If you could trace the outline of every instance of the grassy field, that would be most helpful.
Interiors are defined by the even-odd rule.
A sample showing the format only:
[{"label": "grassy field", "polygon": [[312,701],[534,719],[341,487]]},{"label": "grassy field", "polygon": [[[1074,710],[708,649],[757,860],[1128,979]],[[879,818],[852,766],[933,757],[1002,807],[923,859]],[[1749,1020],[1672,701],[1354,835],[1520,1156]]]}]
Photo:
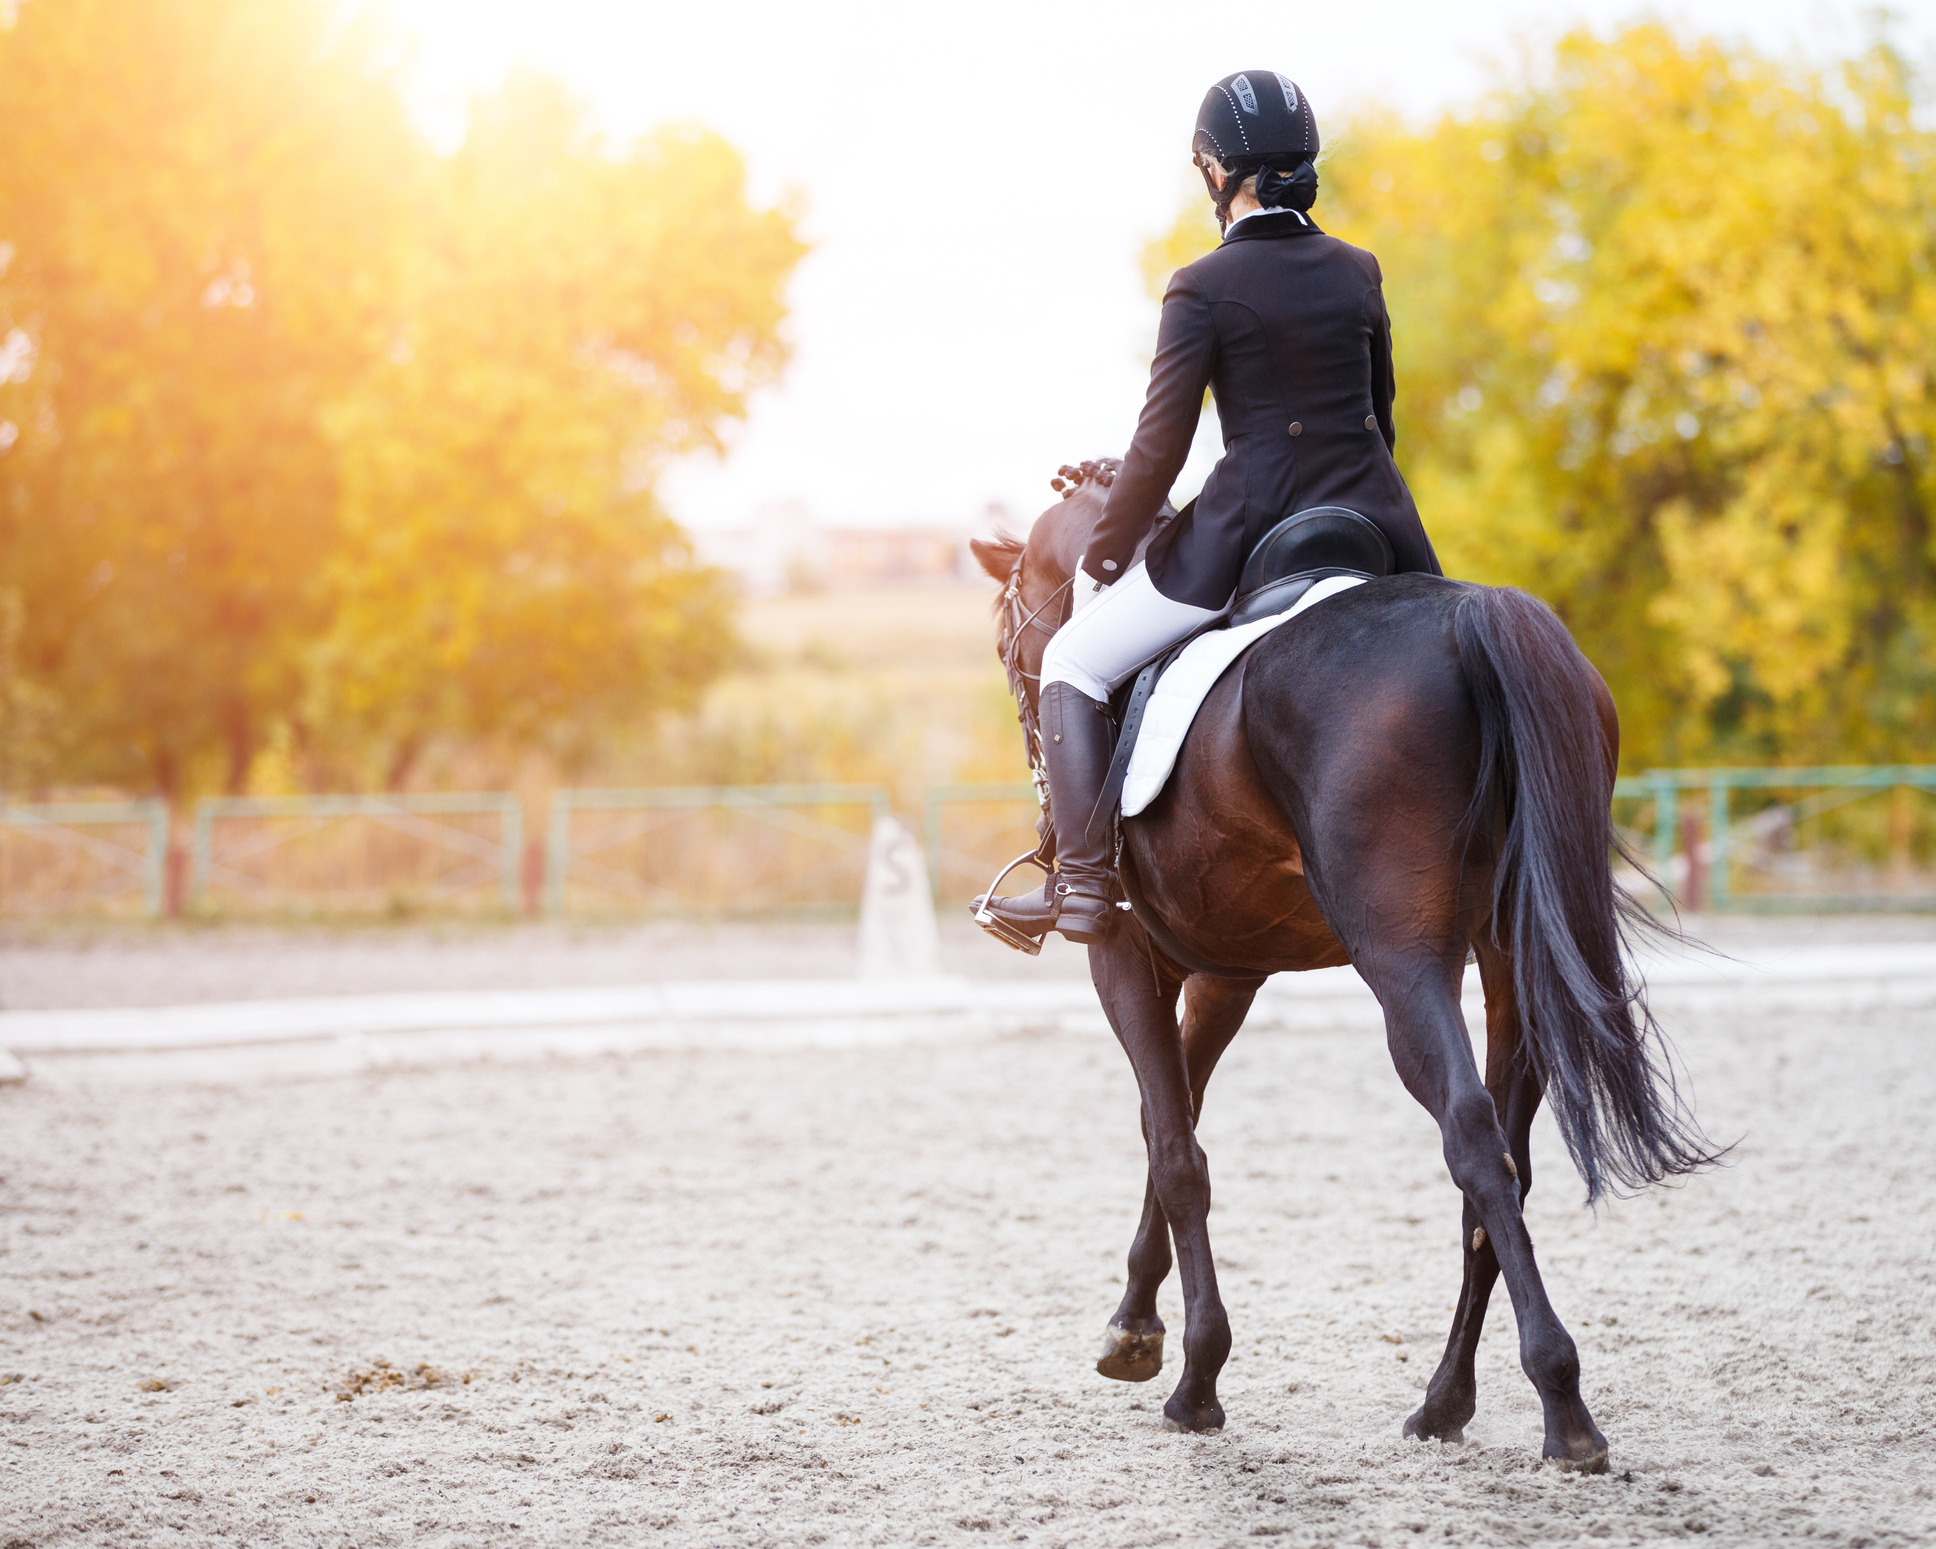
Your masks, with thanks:
[{"label": "grassy field", "polygon": [[733,784],[781,781],[867,781],[888,784],[902,809],[915,810],[927,785],[946,780],[1005,780],[1026,778],[1014,713],[994,651],[993,583],[887,585],[747,601],[739,621],[749,648],[744,664],[715,685],[697,716],[664,729],[650,755],[659,781]]},{"label": "grassy field", "polygon": [[[1014,781],[1026,779],[1015,715],[995,651],[992,582],[896,584],[747,600],[739,618],[740,658],[690,715],[669,718],[562,758],[465,747],[438,749],[423,760],[411,785],[431,791],[514,791],[523,798],[524,836],[543,839],[552,793],[560,787],[865,783],[888,787],[896,810],[916,818],[930,786],[947,780]],[[211,916],[395,917],[503,912],[495,867],[364,817],[327,823],[292,819],[225,819],[214,838],[218,875],[193,908]],[[828,846],[739,814],[618,815],[577,819],[573,844],[587,859],[588,895],[573,908],[711,910],[727,897],[758,911],[821,904],[849,908],[858,887],[851,843]],[[0,830],[0,916],[140,914],[139,853],[104,861],[101,840],[140,849],[139,825],[88,836],[93,848],[60,847],[19,829]],[[998,863],[1033,841],[1009,831],[1033,820],[1033,808],[966,813],[950,835],[955,891],[972,891]],[[252,773],[251,795],[304,794],[297,769],[266,761]],[[805,812],[803,822],[864,834],[869,816],[864,807]],[[496,840],[499,818],[440,817],[437,829],[477,830],[469,842]],[[640,877],[667,896],[634,897]],[[174,844],[185,849],[189,836],[178,816]]]}]

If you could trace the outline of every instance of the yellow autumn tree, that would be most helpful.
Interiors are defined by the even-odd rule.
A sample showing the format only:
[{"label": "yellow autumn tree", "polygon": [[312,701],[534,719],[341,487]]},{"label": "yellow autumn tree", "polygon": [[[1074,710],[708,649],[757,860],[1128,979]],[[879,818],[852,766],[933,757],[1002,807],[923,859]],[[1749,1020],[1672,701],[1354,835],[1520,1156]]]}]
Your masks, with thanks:
[{"label": "yellow autumn tree", "polygon": [[[1610,680],[1623,711],[1625,764],[1926,758],[1936,741],[1936,554],[1930,523],[1936,403],[1927,364],[1936,353],[1936,134],[1916,123],[1917,79],[1887,44],[1817,70],[1776,63],[1745,49],[1645,24],[1606,39],[1577,31],[1477,108],[1415,130],[1391,115],[1363,114],[1333,134],[1316,215],[1324,227],[1378,254],[1396,324],[1399,457],[1449,573],[1531,590],[1554,604]],[[1147,256],[1152,269],[1186,258],[1215,238],[1195,208]]]},{"label": "yellow autumn tree", "polygon": [[783,364],[784,285],[803,250],[788,212],[751,206],[739,157],[718,137],[690,128],[607,146],[557,87],[521,78],[480,102],[462,148],[439,157],[408,123],[384,38],[329,0],[19,0],[0,19],[0,732],[7,785],[100,782],[182,798],[209,787],[241,788],[265,744],[292,742],[312,780],[379,784],[402,778],[436,739],[566,754],[690,700],[731,648],[727,599],[651,496],[665,459],[708,441]]},{"label": "yellow autumn tree", "polygon": [[570,759],[615,725],[690,703],[732,649],[728,597],[651,496],[653,481],[670,454],[717,442],[718,427],[782,366],[783,286],[803,250],[786,213],[749,206],[742,160],[721,138],[696,128],[667,129],[624,147],[607,146],[556,84],[522,76],[475,105],[467,141],[433,171],[393,343],[364,386],[330,421],[343,461],[346,539],[331,570],[335,623],[319,645],[309,722],[338,745],[382,747],[391,783],[399,783],[426,742],[439,737],[543,747]]},{"label": "yellow autumn tree", "polygon": [[190,785],[239,782],[268,724],[301,693],[305,645],[328,621],[322,574],[339,538],[336,460],[318,411],[353,388],[385,341],[419,150],[369,35],[308,0],[30,0],[0,19],[0,349],[0,590],[6,597],[12,679],[0,704],[38,706],[33,725],[7,726],[14,778],[100,781],[176,794]]}]

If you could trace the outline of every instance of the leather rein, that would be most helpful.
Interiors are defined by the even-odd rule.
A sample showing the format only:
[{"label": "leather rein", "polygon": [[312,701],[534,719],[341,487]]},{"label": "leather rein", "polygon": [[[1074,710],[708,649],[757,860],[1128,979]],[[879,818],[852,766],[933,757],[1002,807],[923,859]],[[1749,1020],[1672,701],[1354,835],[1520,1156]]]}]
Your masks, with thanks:
[{"label": "leather rein", "polygon": [[1020,664],[1020,648],[1026,632],[1031,626],[1051,636],[1067,621],[1067,612],[1053,624],[1043,623],[1040,617],[1049,607],[1071,591],[1074,575],[1055,588],[1040,605],[1026,612],[1021,587],[1026,548],[1017,559],[1002,597],[1003,621],[1000,654],[1024,735],[1025,753],[1041,808],[1047,808],[1047,781],[1042,759],[1040,719],[1036,703],[1027,686],[1040,683],[1040,674],[1024,672]]}]

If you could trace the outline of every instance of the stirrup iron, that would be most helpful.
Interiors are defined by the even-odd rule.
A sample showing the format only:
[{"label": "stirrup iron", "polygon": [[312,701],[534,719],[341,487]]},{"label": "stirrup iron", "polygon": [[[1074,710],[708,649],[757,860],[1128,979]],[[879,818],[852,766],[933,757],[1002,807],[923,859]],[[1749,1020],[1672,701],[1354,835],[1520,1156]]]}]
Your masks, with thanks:
[{"label": "stirrup iron", "polygon": [[1041,857],[1044,846],[1039,845],[1036,849],[1019,856],[1004,866],[983,892],[984,904],[973,916],[974,921],[990,934],[1006,944],[1028,955],[1040,955],[1045,937],[1031,937],[989,910],[986,902],[996,897],[996,890],[1012,871],[1024,864],[1034,865],[1046,878],[1054,874]]}]

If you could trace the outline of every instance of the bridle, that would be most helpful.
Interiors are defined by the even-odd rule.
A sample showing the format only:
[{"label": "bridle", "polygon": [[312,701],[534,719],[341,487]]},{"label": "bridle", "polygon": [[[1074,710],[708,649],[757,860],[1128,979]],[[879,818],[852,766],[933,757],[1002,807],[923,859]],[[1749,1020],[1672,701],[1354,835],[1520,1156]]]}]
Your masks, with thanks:
[{"label": "bridle", "polygon": [[[974,919],[1007,944],[1032,955],[1041,952],[1041,942],[992,912],[989,906],[1008,875],[1021,865],[1035,866],[1056,883],[1056,834],[1048,818],[1050,807],[1049,783],[1044,762],[1038,703],[1028,690],[1042,681],[1039,673],[1024,672],[1020,662],[1021,643],[1031,626],[1052,637],[1072,617],[1074,573],[1060,584],[1036,607],[1028,610],[1022,592],[1026,548],[1018,556],[1001,599],[1003,625],[998,647],[1024,736],[1025,752],[1043,821],[1039,822],[1037,848],[1010,861],[995,877],[982,896]],[[1055,624],[1044,622],[1041,615],[1065,597],[1068,604]],[[1064,885],[1056,890],[1064,894],[1070,890]]]},{"label": "bridle", "polygon": [[1039,673],[1027,673],[1020,666],[1020,648],[1026,632],[1031,626],[1051,636],[1067,621],[1067,612],[1054,624],[1042,623],[1040,615],[1072,589],[1074,575],[1055,588],[1040,605],[1027,612],[1021,589],[1027,550],[1019,554],[1002,597],[1003,626],[998,648],[1024,735],[1025,754],[1041,807],[1047,808],[1047,780],[1042,758],[1041,730],[1037,705],[1027,686],[1041,682]]},{"label": "bridle", "polygon": [[[991,882],[981,898],[975,920],[1007,944],[1033,956],[1041,950],[1041,942],[992,912],[988,902],[996,898],[1005,878],[1019,866],[1031,865],[1054,878],[1055,834],[1048,820],[1050,790],[1044,762],[1039,710],[1030,686],[1040,687],[1041,674],[1026,672],[1021,665],[1021,646],[1030,627],[1052,637],[1074,614],[1072,589],[1077,575],[1072,574],[1031,610],[1022,594],[1027,551],[1026,544],[1018,553],[1000,601],[1002,625],[998,648],[1023,733],[1025,754],[1043,820],[1038,823],[1038,847],[1008,863]],[[1092,480],[1106,489],[1113,481],[1120,459],[1102,459],[1061,467],[1050,485],[1067,500]],[[1061,599],[1067,603],[1054,623],[1045,622],[1041,616]]]}]

